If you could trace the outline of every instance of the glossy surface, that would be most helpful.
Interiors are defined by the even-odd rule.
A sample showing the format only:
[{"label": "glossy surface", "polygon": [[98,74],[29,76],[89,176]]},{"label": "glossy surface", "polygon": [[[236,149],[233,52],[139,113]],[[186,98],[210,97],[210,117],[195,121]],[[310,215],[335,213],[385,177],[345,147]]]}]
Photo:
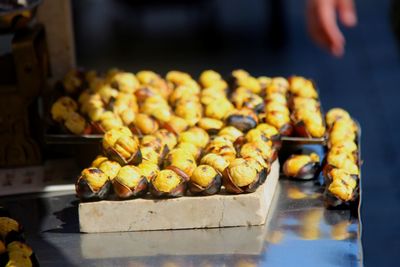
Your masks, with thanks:
[{"label": "glossy surface", "polygon": [[348,210],[328,210],[324,208],[321,196],[322,190],[317,181],[298,182],[281,178],[267,222],[264,226],[215,229],[137,232],[94,234],[79,234],[77,201],[72,192],[42,194],[3,198],[0,200],[25,227],[28,241],[37,255],[42,266],[192,266],[362,266],[362,252],[357,211],[352,213]]}]

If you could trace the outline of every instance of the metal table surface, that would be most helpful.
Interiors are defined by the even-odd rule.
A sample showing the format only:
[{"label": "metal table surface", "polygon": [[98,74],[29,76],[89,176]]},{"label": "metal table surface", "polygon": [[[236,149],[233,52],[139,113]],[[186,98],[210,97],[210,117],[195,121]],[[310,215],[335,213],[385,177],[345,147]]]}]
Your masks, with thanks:
[{"label": "metal table surface", "polygon": [[212,229],[138,232],[92,234],[79,234],[77,200],[72,192],[34,194],[0,198],[0,203],[10,210],[11,214],[23,224],[28,242],[33,248],[42,266],[211,266],[362,266],[361,225],[357,211],[341,210],[329,210],[324,207],[320,187],[315,185],[316,181],[298,182],[281,178],[265,225],[261,226]]}]

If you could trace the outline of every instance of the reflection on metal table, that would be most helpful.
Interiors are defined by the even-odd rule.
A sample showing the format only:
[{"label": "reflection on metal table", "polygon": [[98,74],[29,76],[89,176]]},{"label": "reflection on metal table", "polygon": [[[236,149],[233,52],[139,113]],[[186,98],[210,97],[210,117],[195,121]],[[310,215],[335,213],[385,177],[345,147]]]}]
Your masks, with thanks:
[{"label": "reflection on metal table", "polygon": [[92,234],[79,234],[77,202],[73,192],[35,194],[1,198],[0,201],[25,228],[28,242],[33,248],[42,266],[211,266],[362,266],[361,226],[358,211],[342,210],[329,210],[324,207],[322,197],[322,188],[316,185],[317,181],[297,182],[281,178],[265,225],[261,226],[190,230],[158,231]]}]

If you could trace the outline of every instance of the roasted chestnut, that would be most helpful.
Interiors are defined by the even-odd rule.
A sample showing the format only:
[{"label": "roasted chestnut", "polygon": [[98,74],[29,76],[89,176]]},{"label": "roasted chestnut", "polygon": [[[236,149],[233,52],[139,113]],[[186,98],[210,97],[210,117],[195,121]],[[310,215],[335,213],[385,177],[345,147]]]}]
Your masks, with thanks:
[{"label": "roasted chestnut", "polygon": [[8,239],[7,237],[12,233],[20,233],[22,232],[22,228],[20,224],[15,220],[11,218],[7,217],[0,217],[0,235],[1,239],[0,240],[4,240]]},{"label": "roasted chestnut", "polygon": [[146,135],[151,134],[157,131],[159,128],[158,122],[153,118],[150,116],[146,114],[140,113],[138,113],[135,118],[134,125],[134,131],[136,131],[138,135]]},{"label": "roasted chestnut", "polygon": [[286,95],[287,92],[289,87],[289,82],[283,77],[275,77],[271,79],[271,80],[267,85],[265,89],[265,95],[267,96],[274,93],[278,93],[284,95]]},{"label": "roasted chestnut", "polygon": [[160,138],[153,135],[146,135],[142,137],[140,147],[149,147],[153,150],[155,151],[159,154],[159,158],[161,159],[168,153],[169,149],[168,145],[163,142]]},{"label": "roasted chestnut", "polygon": [[141,146],[140,149],[142,156],[142,160],[144,160],[159,165],[159,162],[160,164],[162,154],[161,154],[149,146]]},{"label": "roasted chestnut", "polygon": [[293,127],[291,123],[290,117],[285,113],[277,112],[269,112],[271,113],[267,113],[265,118],[265,122],[275,127],[279,131],[280,135],[287,136],[291,135],[292,131],[293,131]]},{"label": "roasted chestnut", "polygon": [[329,128],[333,125],[336,120],[344,118],[345,119],[350,120],[351,118],[349,113],[343,109],[339,108],[332,108],[327,112],[325,117],[326,119],[326,123]]},{"label": "roasted chestnut", "polygon": [[280,136],[279,131],[273,126],[266,123],[262,123],[258,125],[257,125],[256,129],[261,131],[265,137],[272,141],[274,148],[279,149],[280,149],[281,145]]},{"label": "roasted chestnut", "polygon": [[349,202],[354,200],[357,196],[357,177],[348,173],[343,170],[334,168],[329,171],[328,176],[328,184],[325,191],[325,199],[328,206],[335,207]]},{"label": "roasted chestnut", "polygon": [[88,125],[85,120],[81,115],[76,112],[71,112],[66,115],[64,124],[67,129],[74,134],[80,135],[81,134],[90,133],[90,128],[88,128]]},{"label": "roasted chestnut", "polygon": [[209,140],[209,136],[206,131],[198,127],[193,127],[188,130],[184,132],[183,132],[179,135],[178,139],[180,143],[186,142],[191,143],[197,146],[198,147],[203,148],[208,144]]},{"label": "roasted chestnut", "polygon": [[303,180],[315,178],[320,167],[320,160],[318,155],[314,153],[309,154],[311,155],[293,155],[288,158],[285,162],[282,169],[283,169],[284,174],[288,177],[299,179],[305,179]]},{"label": "roasted chestnut", "polygon": [[272,113],[276,112],[277,113],[281,113],[286,115],[289,116],[290,114],[288,107],[284,104],[278,102],[272,101],[270,102],[268,102],[265,106],[265,113]]},{"label": "roasted chestnut", "polygon": [[13,241],[8,244],[7,247],[8,254],[8,258],[5,262],[1,262],[5,266],[9,267],[16,266],[37,266],[38,264],[32,259],[33,253],[32,248],[30,247],[26,244],[20,241]]},{"label": "roasted chestnut", "polygon": [[333,146],[329,147],[329,151],[331,154],[331,152],[335,154],[349,154],[354,158],[354,162],[358,161],[357,160],[358,155],[358,147],[356,143],[352,140],[343,140],[335,143]]},{"label": "roasted chestnut", "polygon": [[253,128],[255,128],[258,122],[258,118],[254,112],[250,109],[244,108],[239,110],[235,110],[228,115],[226,119],[226,124],[232,126],[236,127],[238,129],[243,132],[246,132]]},{"label": "roasted chestnut", "polygon": [[192,153],[182,148],[175,148],[169,152],[164,160],[164,167],[173,166],[177,168],[183,172],[188,177],[184,177],[188,179],[192,174],[197,165],[196,166],[196,161],[192,155]]},{"label": "roasted chestnut", "polygon": [[83,72],[79,70],[73,69],[69,71],[68,71],[66,75],[64,77],[62,81],[62,86],[66,93],[71,94],[75,94],[79,92],[83,87],[85,83],[85,76]]},{"label": "roasted chestnut", "polygon": [[120,117],[116,114],[110,111],[105,111],[99,115],[99,121],[93,124],[100,133],[103,133],[112,129],[123,127],[123,123]]},{"label": "roasted chestnut", "polygon": [[291,102],[290,105],[292,110],[307,110],[315,112],[320,112],[320,104],[318,100],[312,98],[298,97],[292,97],[290,101]]},{"label": "roasted chestnut", "polygon": [[82,200],[86,201],[87,200],[99,200],[107,198],[111,190],[111,181],[108,176],[108,175],[103,172],[99,169],[94,167],[91,167],[83,170],[75,185],[76,192],[78,197]]},{"label": "roasted chestnut", "polygon": [[[203,90],[201,92],[200,102],[204,105],[207,106],[213,102],[214,101],[222,98],[226,98],[226,94],[224,90],[215,90],[214,87],[210,87]],[[210,113],[213,110],[209,110]]]},{"label": "roasted chestnut", "polygon": [[173,149],[176,146],[177,142],[177,138],[175,134],[165,129],[161,129],[154,133],[155,138],[156,137],[160,139],[158,140],[161,140],[163,144],[167,146],[169,150]]},{"label": "roasted chestnut", "polygon": [[258,81],[260,85],[262,91],[264,91],[271,82],[272,82],[272,78],[265,76],[261,76],[257,78]]},{"label": "roasted chestnut", "polygon": [[341,119],[336,120],[332,126],[329,133],[329,142],[328,144],[330,147],[335,145],[337,143],[342,142],[346,140],[355,140],[357,131],[357,125],[350,119],[341,118]]},{"label": "roasted chestnut", "polygon": [[271,163],[275,161],[277,157],[277,153],[276,149],[265,143],[261,142],[248,142],[243,145],[240,150],[240,156],[243,157],[251,157],[256,155],[260,155],[266,162],[271,164]]},{"label": "roasted chestnut", "polygon": [[160,170],[158,165],[154,163],[149,161],[143,160],[137,167],[139,168],[143,176],[145,176],[148,182],[154,177],[155,177]]},{"label": "roasted chestnut", "polygon": [[233,193],[237,194],[254,192],[260,184],[260,179],[265,180],[266,173],[260,168],[258,162],[250,158],[246,159],[242,158],[238,158],[233,161],[230,164],[225,170],[223,176],[223,184],[225,188],[228,193]]},{"label": "roasted chestnut", "polygon": [[210,154],[207,154],[201,158],[200,164],[207,165],[211,166],[220,173],[223,173],[225,169],[229,166],[229,161],[228,161],[223,157],[219,155],[212,153],[208,153]]},{"label": "roasted chestnut", "polygon": [[222,80],[222,78],[220,74],[212,70],[206,70],[202,72],[199,78],[199,81],[201,85],[205,88],[210,87],[217,82],[221,80]]},{"label": "roasted chestnut", "polygon": [[212,166],[206,165],[200,165],[196,167],[196,168],[190,178],[188,185],[188,187],[191,193],[196,194],[207,195],[211,195],[215,194],[219,192],[222,184],[221,176]]},{"label": "roasted chestnut", "polygon": [[238,87],[243,87],[248,89],[252,92],[256,94],[259,94],[261,91],[261,87],[257,79],[258,78],[256,78],[249,75],[248,76],[244,76],[240,77],[240,76],[236,79],[236,83]]},{"label": "roasted chestnut", "polygon": [[206,105],[205,110],[205,115],[208,117],[220,120],[223,120],[227,115],[229,113],[233,110],[234,110],[234,106],[233,105],[226,97],[222,97],[217,99]]},{"label": "roasted chestnut", "polygon": [[161,95],[157,94],[146,98],[142,104],[140,108],[140,111],[155,118],[161,123],[167,122],[171,119],[172,113],[171,109],[167,102]]},{"label": "roasted chestnut", "polygon": [[142,196],[147,192],[148,182],[146,177],[141,173],[141,169],[135,166],[127,165],[122,167],[115,178],[112,183],[115,192],[118,197],[122,199],[126,199],[134,197]]},{"label": "roasted chestnut", "polygon": [[352,175],[359,175],[359,169],[358,164],[357,164],[353,154],[349,153],[336,153],[336,151],[329,151],[327,156],[326,159],[326,164],[324,167],[324,174],[326,174],[333,168],[339,168],[344,170],[348,173]]},{"label": "roasted chestnut", "polygon": [[183,118],[190,125],[188,126],[193,126],[200,120],[202,116],[203,110],[202,106],[198,98],[195,99],[193,98],[191,99],[187,99],[178,101],[175,108],[175,114],[178,116]]},{"label": "roasted chestnut", "polygon": [[116,73],[110,77],[109,82],[113,88],[115,88],[122,92],[132,94],[139,86],[139,82],[136,77],[133,73],[125,72],[119,72],[117,73]]},{"label": "roasted chestnut", "polygon": [[312,81],[300,76],[293,76],[288,79],[290,86],[289,85],[289,90],[292,95],[303,97],[312,98],[318,98],[318,94],[316,90]]},{"label": "roasted chestnut", "polygon": [[286,96],[280,93],[272,93],[266,96],[265,96],[264,100],[267,104],[272,102],[277,103],[281,105],[287,106],[288,103],[287,100]]},{"label": "roasted chestnut", "polygon": [[223,126],[224,125],[222,121],[216,119],[208,118],[202,118],[198,121],[197,126],[205,130],[208,134],[213,135],[218,133],[218,132]]},{"label": "roasted chestnut", "polygon": [[200,157],[202,150],[200,147],[198,147],[192,143],[187,142],[183,142],[181,143],[177,143],[179,144],[175,147],[183,149],[191,154],[194,158],[196,160]]},{"label": "roasted chestnut", "polygon": [[234,146],[231,141],[223,137],[218,136],[211,140],[207,146],[206,145],[205,152],[206,154],[211,153],[219,155],[226,159],[226,160],[230,162],[234,160],[236,157],[236,151]]},{"label": "roasted chestnut", "polygon": [[163,124],[163,128],[167,129],[168,131],[172,132],[177,135],[186,130],[189,126],[185,119],[182,118],[178,116],[172,116],[170,120],[167,122]]},{"label": "roasted chestnut", "polygon": [[78,107],[76,101],[69,97],[65,96],[66,97],[61,97],[52,105],[51,109],[51,113],[53,120],[60,122],[64,121],[69,113],[76,111],[77,111]]},{"label": "roasted chestnut", "polygon": [[119,163],[117,162],[108,160],[108,158],[103,156],[98,156],[92,163],[92,167],[98,168],[109,177],[110,180],[113,180],[115,178],[119,171],[121,167]]},{"label": "roasted chestnut", "polygon": [[243,87],[238,87],[234,92],[231,97],[231,100],[233,104],[234,104],[236,108],[240,109],[245,107],[246,108],[252,109],[257,112],[261,112],[262,111],[264,107],[264,103],[262,98],[248,89]]},{"label": "roasted chestnut", "polygon": [[198,99],[199,89],[195,87],[181,85],[183,86],[179,86],[174,89],[169,97],[169,103],[173,106],[177,106],[178,103],[182,101],[189,100]]},{"label": "roasted chestnut", "polygon": [[248,142],[263,142],[272,145],[272,142],[267,135],[264,134],[264,132],[256,128],[255,128],[253,129],[252,129],[246,133],[245,138],[247,141]]},{"label": "roasted chestnut", "polygon": [[292,114],[292,118],[295,131],[299,136],[306,137],[322,138],[325,134],[325,126],[322,117],[321,113],[305,109],[297,110]]},{"label": "roasted chestnut", "polygon": [[107,131],[104,135],[102,143],[104,153],[111,159],[118,162],[121,165],[134,164],[138,164],[141,162],[142,158],[141,152],[139,146],[139,141],[137,137],[133,135],[129,129],[125,127],[121,127]]},{"label": "roasted chestnut", "polygon": [[227,126],[223,128],[218,132],[218,136],[220,136],[225,138],[229,140],[233,143],[240,137],[243,136],[243,132],[242,132],[236,128],[232,126]]},{"label": "roasted chestnut", "polygon": [[154,88],[159,94],[163,96],[163,98],[168,99],[168,98],[172,91],[172,89],[164,79],[163,79],[157,74],[151,71],[141,71],[136,74],[136,75],[140,83],[147,86]]},{"label": "roasted chestnut", "polygon": [[96,93],[98,93],[99,94],[101,99],[103,102],[107,107],[111,107],[113,104],[119,93],[119,91],[113,88],[107,83],[102,83],[104,84],[100,84],[96,89]]},{"label": "roasted chestnut", "polygon": [[169,71],[166,75],[166,80],[174,84],[175,85],[180,85],[185,84],[188,80],[192,80],[191,76],[185,72],[177,71],[172,70],[174,71]]},{"label": "roasted chestnut", "polygon": [[156,176],[151,179],[150,186],[150,192],[153,196],[158,197],[180,197],[184,195],[186,190],[186,184],[187,180],[178,174],[178,173],[171,169],[164,169],[159,172]]}]

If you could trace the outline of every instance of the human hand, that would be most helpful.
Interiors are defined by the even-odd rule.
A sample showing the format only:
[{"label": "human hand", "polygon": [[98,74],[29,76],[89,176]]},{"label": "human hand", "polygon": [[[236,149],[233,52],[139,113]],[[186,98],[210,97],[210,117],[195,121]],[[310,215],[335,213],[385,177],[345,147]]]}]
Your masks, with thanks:
[{"label": "human hand", "polygon": [[357,16],[354,4],[354,0],[307,0],[306,13],[307,26],[309,33],[314,41],[334,55],[338,57],[342,56],[344,52],[345,40],[343,34],[340,30],[337,21],[337,14],[342,24],[347,27],[354,27],[357,23]]}]

